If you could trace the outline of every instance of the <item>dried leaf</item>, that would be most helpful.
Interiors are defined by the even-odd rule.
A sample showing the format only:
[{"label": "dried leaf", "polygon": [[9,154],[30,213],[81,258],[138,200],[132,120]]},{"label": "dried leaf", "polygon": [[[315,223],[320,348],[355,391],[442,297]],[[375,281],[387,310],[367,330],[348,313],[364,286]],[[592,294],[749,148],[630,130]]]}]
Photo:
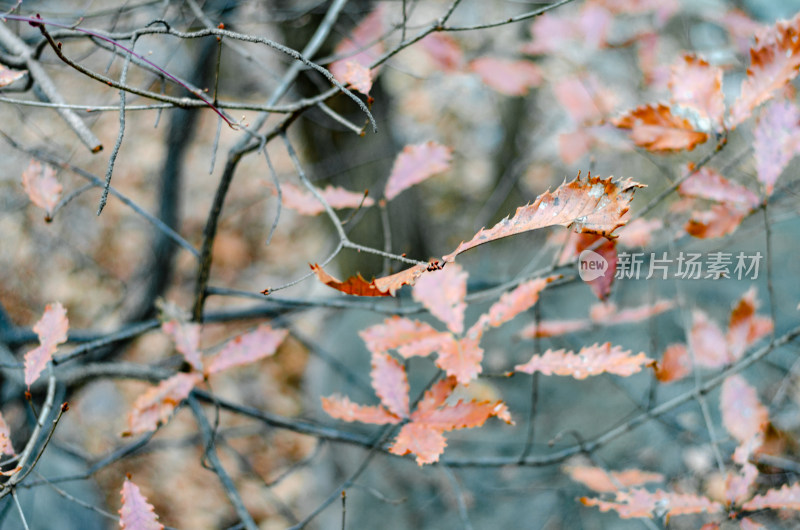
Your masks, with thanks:
[{"label": "dried leaf", "polygon": [[800,510],[800,484],[795,483],[791,485],[785,484],[779,489],[771,489],[762,495],[757,495],[743,505],[743,510],[753,511],[770,508],[773,509],[785,509]]},{"label": "dried leaf", "polygon": [[334,49],[334,54],[341,58],[330,65],[329,70],[336,78],[341,80],[346,78],[348,63],[354,63],[363,67],[367,68],[383,54],[385,49],[382,39],[387,29],[383,21],[386,10],[385,5],[380,4],[357,25]]},{"label": "dried leaf", "polygon": [[[498,327],[533,307],[539,299],[539,293],[550,283],[560,277],[558,276],[549,276],[551,277],[533,279],[523,283],[511,291],[502,294],[498,301],[491,306],[488,312],[481,316],[478,321],[481,331],[489,327]],[[472,336],[472,333],[467,334]]]},{"label": "dried leaf", "polygon": [[454,376],[460,384],[467,384],[474,379],[482,372],[481,364],[484,352],[479,345],[479,338],[465,337],[457,340],[451,336],[443,340],[438,351],[438,357],[435,364],[450,376]]},{"label": "dried leaf", "polygon": [[437,174],[447,171],[450,167],[452,156],[452,149],[431,141],[421,144],[407,145],[395,160],[391,173],[387,181],[384,194],[387,200],[391,200],[406,189],[427,179]]},{"label": "dried leaf", "polygon": [[692,369],[691,359],[685,345],[677,343],[668,346],[665,350],[661,360],[658,364],[656,370],[656,377],[660,382],[665,383],[679,380],[691,373]]},{"label": "dried leaf", "polygon": [[747,76],[742,85],[740,96],[731,107],[728,125],[732,129],[748,118],[755,108],[773,97],[775,93],[797,76],[800,65],[800,14],[788,21],[779,21],[771,28],[756,37],[756,44],[750,51],[751,64],[747,71]]},{"label": "dried leaf", "polygon": [[435,351],[441,335],[449,335],[438,331],[427,323],[395,316],[385,320],[383,324],[377,324],[362,330],[359,334],[370,352],[386,352],[393,349],[397,350],[400,355],[406,358],[413,356],[426,356]]},{"label": "dried leaf", "polygon": [[693,352],[696,364],[710,368],[716,368],[724,366],[730,362],[726,344],[725,336],[717,324],[713,321],[703,312],[699,310],[695,310],[693,314],[693,323],[689,335],[689,345]]},{"label": "dried leaf", "polygon": [[40,346],[26,353],[24,359],[24,368],[25,382],[28,387],[35,382],[51,360],[59,345],[67,340],[67,333],[69,325],[65,308],[57,302],[46,306],[44,313],[40,320],[34,325],[33,330],[39,337]]},{"label": "dried leaf", "polygon": [[[282,201],[283,205],[301,214],[310,216],[317,215],[325,211],[323,204],[309,191],[300,188],[290,183],[281,184]],[[374,205],[374,200],[363,193],[348,191],[343,188],[329,185],[323,189],[318,190],[327,203],[334,209],[366,207]]]},{"label": "dried leaf", "polygon": [[166,423],[177,405],[188,396],[192,389],[203,380],[202,374],[195,372],[190,373],[178,373],[163,381],[157,386],[152,388],[137,398],[128,417],[128,429],[122,436],[128,436],[155,430],[159,424]]},{"label": "dried leaf", "polygon": [[635,189],[643,186],[628,179],[620,182],[613,182],[611,177],[604,180],[590,175],[583,181],[580,176],[568,183],[564,183],[552,193],[548,191],[539,196],[534,202],[518,209],[512,219],[507,217],[490,229],[483,228],[470,240],[459,245],[456,250],[441,259],[446,262],[452,262],[457,255],[485,243],[539,228],[558,225],[571,226],[578,232],[587,232],[612,237],[612,232],[627,222],[629,205]]},{"label": "dried leaf", "polygon": [[723,510],[722,504],[711,501],[706,497],[688,494],[679,494],[658,490],[653,493],[638,488],[623,492],[616,492],[616,502],[609,502],[598,499],[584,497],[580,499],[585,506],[596,506],[603,512],[614,510],[618,512],[620,518],[653,518],[654,514],[669,516],[699,513],[715,513]]},{"label": "dried leaf", "polygon": [[627,248],[650,247],[652,240],[652,234],[662,228],[663,224],[662,220],[657,218],[651,219],[637,218],[632,221],[621,228],[618,233],[617,244]]},{"label": "dried leaf", "polygon": [[585,330],[591,327],[592,321],[585,319],[577,319],[573,320],[545,320],[538,323],[534,323],[524,328],[520,332],[520,337],[530,339],[535,338],[554,337]]},{"label": "dried leaf", "polygon": [[405,369],[398,361],[386,353],[377,352],[372,354],[372,385],[381,402],[390,412],[399,417],[405,418],[409,416],[409,385]]},{"label": "dried leaf", "polygon": [[381,406],[366,406],[353,403],[346,397],[331,396],[321,398],[323,410],[328,414],[334,418],[349,422],[356,421],[364,423],[377,424],[397,424],[403,419],[396,416]]},{"label": "dried leaf", "polygon": [[452,35],[442,32],[435,32],[428,35],[420,41],[420,44],[432,59],[438,68],[446,72],[458,71],[464,64],[463,53],[457,41]]},{"label": "dried leaf", "polygon": [[553,94],[564,110],[576,124],[581,125],[598,123],[605,118],[617,106],[618,98],[616,94],[602,87],[599,81],[592,77],[585,78],[573,77],[566,77],[556,81],[553,86]]},{"label": "dried leaf", "polygon": [[221,351],[208,362],[207,374],[215,374],[233,367],[246,365],[267,357],[274,355],[280,345],[288,335],[288,329],[274,329],[268,324],[261,324],[256,330],[239,336],[229,341]]},{"label": "dried leaf", "polygon": [[15,455],[16,453],[13,447],[11,442],[10,431],[9,427],[6,422],[1,413],[0,415],[0,454]]},{"label": "dried leaf", "polygon": [[726,179],[716,171],[708,167],[703,167],[680,184],[678,190],[681,195],[712,200],[722,203],[730,203],[736,205],[740,205],[744,208],[751,209],[757,206],[761,200],[757,195],[744,186],[730,181]]},{"label": "dried leaf", "polygon": [[543,355],[535,355],[527,363],[515,366],[515,371],[531,374],[538,371],[545,375],[553,375],[570,376],[576,379],[583,379],[590,376],[598,375],[605,372],[621,376],[628,376],[640,372],[643,366],[651,366],[656,363],[642,352],[632,356],[630,350],[624,350],[619,346],[613,346],[608,342],[601,345],[597,343],[591,346],[583,347],[577,354],[571,351],[561,350],[547,350]]},{"label": "dried leaf", "polygon": [[200,325],[193,323],[180,322],[176,320],[172,320],[162,323],[162,331],[172,339],[175,345],[176,350],[183,355],[185,359],[195,370],[202,371],[203,367],[202,358],[202,353],[199,349],[200,331]]},{"label": "dried leaf", "polygon": [[533,63],[525,60],[513,60],[489,57],[481,57],[470,62],[469,68],[480,76],[484,83],[501,94],[512,96],[522,96],[528,93],[529,89],[542,83],[543,75],[541,69]]},{"label": "dried leaf", "polygon": [[726,340],[730,359],[734,361],[740,359],[748,347],[773,331],[773,323],[771,318],[755,315],[758,305],[755,288],[751,287],[737,303],[731,314]]},{"label": "dried leaf", "polygon": [[406,285],[413,285],[422,274],[429,270],[434,270],[437,266],[423,263],[387,277],[377,278],[368,283],[361,275],[352,276],[343,282],[333,277],[323,270],[321,266],[315,264],[309,265],[319,281],[335,289],[348,294],[360,296],[395,296],[397,290]]},{"label": "dried leaf", "polygon": [[686,54],[673,65],[669,85],[674,103],[689,108],[698,113],[701,117],[710,122],[704,130],[713,130],[721,127],[725,109],[722,87],[723,72],[721,68],[710,66],[707,61],[690,54]]},{"label": "dried leaf", "polygon": [[622,471],[608,471],[600,467],[584,466],[566,466],[565,470],[572,480],[582,483],[590,489],[603,493],[610,493],[623,489],[642,485],[651,482],[661,482],[665,480],[663,475],[658,473],[648,472],[636,469],[630,469]]},{"label": "dried leaf", "polygon": [[559,156],[566,165],[572,165],[578,162],[585,154],[589,153],[596,143],[595,136],[583,128],[581,128],[570,132],[559,134],[558,138],[559,146]]},{"label": "dried leaf", "polygon": [[590,319],[597,324],[610,325],[614,325],[641,322],[671,309],[675,306],[674,302],[667,300],[659,300],[655,302],[656,303],[620,309],[613,303],[594,304],[590,310]]},{"label": "dried leaf", "polygon": [[744,378],[738,375],[732,375],[726,379],[722,386],[720,398],[720,405],[723,424],[728,432],[740,442],[746,442],[759,434],[769,419],[768,409],[759,401],[756,390],[746,382]]},{"label": "dried leaf", "polygon": [[[580,263],[582,267],[586,264],[596,261],[598,254],[605,262],[606,266],[605,270],[601,272],[599,276],[593,278],[589,276],[581,277],[595,295],[601,301],[606,299],[610,293],[612,285],[614,281],[618,260],[616,249],[616,242],[599,235],[591,234],[576,234],[577,238],[575,251],[581,256]],[[585,271],[581,269],[582,274],[596,272],[591,270]],[[587,254],[590,259],[583,259],[586,255],[581,253],[588,250]]]},{"label": "dried leaf", "polygon": [[673,114],[668,106],[659,103],[657,106],[649,105],[639,107],[618,118],[613,119],[612,122],[616,127],[630,130],[630,137],[637,146],[653,151],[674,151],[687,149],[692,150],[697,145],[705,142],[708,138],[706,132],[697,132],[689,121]]},{"label": "dried leaf", "polygon": [[138,486],[129,479],[126,479],[121,490],[122,505],[119,511],[120,517],[120,528],[123,530],[161,530],[165,527],[158,522],[158,517],[155,513],[153,507],[141,492]]},{"label": "dried leaf", "polygon": [[27,72],[27,70],[12,70],[0,65],[0,88],[5,87],[22,78]]},{"label": "dried leaf", "polygon": [[725,498],[729,503],[738,505],[751,498],[751,492],[759,473],[757,467],[749,463],[745,463],[740,473],[728,472],[725,485]]},{"label": "dried leaf", "polygon": [[51,165],[43,164],[36,160],[31,160],[30,164],[22,174],[22,184],[25,191],[28,196],[33,203],[46,211],[46,219],[49,219],[52,214],[55,207],[59,202],[62,190],[62,186],[55,177],[55,170]]},{"label": "dried leaf", "polygon": [[442,431],[430,428],[423,424],[412,422],[403,426],[397,436],[395,441],[389,449],[391,453],[399,455],[415,454],[418,465],[429,464],[438,461],[440,455],[443,453],[447,443]]},{"label": "dried leaf", "polygon": [[686,232],[695,237],[703,239],[718,238],[731,234],[736,230],[748,213],[748,211],[734,205],[724,204],[716,204],[706,211],[694,212],[691,219],[687,223],[685,227]]},{"label": "dried leaf", "polygon": [[414,300],[422,304],[434,316],[444,323],[451,332],[458,334],[463,332],[463,323],[466,306],[464,299],[466,295],[468,274],[457,264],[453,263],[440,270],[431,272],[421,277],[414,286],[412,293]]},{"label": "dried leaf", "polygon": [[355,61],[345,61],[345,68],[343,76],[339,79],[342,83],[351,85],[351,87],[365,95],[369,95],[373,82],[370,69]]},{"label": "dried leaf", "polygon": [[771,194],[777,180],[800,149],[800,111],[794,103],[789,101],[773,102],[765,108],[759,119],[753,132],[754,136],[753,146],[758,180],[764,184],[767,195]]}]

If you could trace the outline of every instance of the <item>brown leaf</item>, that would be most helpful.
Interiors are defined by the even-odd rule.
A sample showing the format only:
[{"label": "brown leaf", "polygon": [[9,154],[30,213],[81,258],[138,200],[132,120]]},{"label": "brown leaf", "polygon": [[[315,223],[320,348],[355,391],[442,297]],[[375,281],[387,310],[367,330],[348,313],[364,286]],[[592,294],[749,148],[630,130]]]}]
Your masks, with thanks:
[{"label": "brown leaf", "polygon": [[122,505],[119,511],[120,517],[120,528],[123,530],[161,530],[165,527],[158,522],[158,517],[155,513],[153,507],[141,492],[137,485],[129,479],[126,479],[121,490]]},{"label": "brown leaf", "polygon": [[397,290],[406,285],[413,285],[421,275],[429,269],[433,270],[434,266],[423,263],[389,276],[374,279],[369,283],[360,275],[352,276],[343,282],[333,277],[323,270],[321,266],[314,264],[310,265],[311,269],[322,283],[347,294],[362,296],[395,296]]},{"label": "brown leaf", "polygon": [[681,379],[692,372],[692,365],[690,356],[684,344],[676,343],[668,346],[665,350],[661,360],[658,364],[656,370],[656,376],[659,381],[663,383],[671,382]]},{"label": "brown leaf", "polygon": [[726,340],[730,359],[734,361],[740,359],[748,347],[773,331],[774,326],[771,318],[755,315],[758,304],[755,287],[748,290],[737,303],[731,314]]},{"label": "brown leaf", "polygon": [[579,177],[568,183],[564,183],[552,193],[548,191],[539,196],[534,202],[518,209],[512,219],[507,217],[490,229],[483,228],[470,240],[462,243],[452,252],[441,259],[446,262],[452,262],[456,256],[479,245],[502,238],[545,227],[558,225],[574,227],[575,231],[592,233],[613,237],[612,232],[627,222],[629,206],[635,189],[643,186],[628,179],[613,183],[611,176],[605,180],[588,175],[586,181]]},{"label": "brown leaf", "polygon": [[34,325],[33,330],[39,337],[40,346],[26,353],[24,361],[25,366],[24,370],[25,382],[28,387],[37,380],[57,349],[58,345],[66,341],[69,324],[64,307],[57,302],[46,306],[44,313],[40,320]]},{"label": "brown leaf", "polygon": [[674,151],[687,149],[692,150],[697,145],[705,142],[709,138],[706,133],[696,131],[689,121],[673,114],[668,106],[658,103],[657,106],[647,105],[639,107],[618,118],[613,119],[612,122],[616,127],[630,130],[630,137],[637,146],[653,151]]}]

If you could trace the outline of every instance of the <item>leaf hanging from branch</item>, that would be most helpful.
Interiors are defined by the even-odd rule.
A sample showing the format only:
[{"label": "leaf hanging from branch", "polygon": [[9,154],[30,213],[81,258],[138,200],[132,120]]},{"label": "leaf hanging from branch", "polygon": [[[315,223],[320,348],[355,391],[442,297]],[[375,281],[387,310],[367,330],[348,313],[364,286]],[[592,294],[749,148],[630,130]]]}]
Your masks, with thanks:
[{"label": "leaf hanging from branch", "polygon": [[577,354],[571,351],[562,350],[547,350],[543,355],[534,355],[529,362],[516,366],[515,371],[529,373],[540,372],[544,375],[551,375],[570,376],[576,379],[583,379],[587,377],[607,373],[622,376],[628,376],[640,372],[643,367],[655,365],[655,361],[649,358],[642,352],[636,355],[631,355],[631,350],[624,350],[619,346],[612,346],[610,342],[601,345],[596,344],[582,348]]},{"label": "leaf hanging from branch", "polygon": [[386,352],[393,349],[397,351],[402,357],[407,358],[414,356],[426,356],[436,351],[440,346],[442,340],[451,334],[440,332],[425,322],[395,316],[385,320],[383,324],[377,324],[363,330],[359,333],[370,352]]},{"label": "leaf hanging from branch", "polygon": [[478,336],[489,327],[498,327],[533,307],[538,301],[540,292],[550,283],[561,276],[549,276],[551,277],[533,279],[523,283],[511,291],[502,294],[498,301],[491,306],[488,312],[481,316],[473,327],[476,331],[471,331],[468,336]]},{"label": "leaf hanging from branch", "polygon": [[137,485],[127,478],[123,484],[121,491],[122,506],[119,511],[120,517],[120,528],[123,530],[161,530],[165,527],[158,522],[158,515],[155,514],[153,507],[142,493]]},{"label": "leaf hanging from branch", "polygon": [[446,262],[452,262],[457,255],[485,243],[506,237],[549,226],[571,226],[576,232],[593,233],[613,238],[612,232],[627,222],[629,215],[629,206],[635,189],[644,186],[628,179],[614,183],[611,177],[604,179],[588,175],[585,181],[579,177],[568,183],[564,183],[552,193],[548,191],[539,196],[534,202],[518,209],[513,217],[504,219],[490,229],[483,228],[470,240],[462,243],[451,253],[441,259]]},{"label": "leaf hanging from branch", "polygon": [[618,118],[613,119],[612,123],[618,128],[630,130],[631,140],[638,146],[651,151],[665,151],[692,150],[697,145],[705,142],[708,138],[708,134],[696,131],[693,125],[687,120],[673,114],[668,106],[660,103],[655,106],[647,105],[639,107]]},{"label": "leaf hanging from branch", "polygon": [[758,180],[764,185],[767,195],[771,194],[779,177],[800,150],[800,111],[794,103],[789,101],[776,101],[765,108],[756,125],[753,132],[754,137],[753,146]]},{"label": "leaf hanging from branch", "polygon": [[727,203],[751,209],[758,205],[760,201],[758,196],[743,185],[733,182],[725,178],[713,169],[705,166],[681,183],[678,189],[679,193],[684,196],[707,199],[722,203]]},{"label": "leaf hanging from branch", "polygon": [[429,310],[431,314],[446,324],[449,330],[459,335],[463,330],[464,313],[466,309],[465,299],[467,287],[467,273],[457,264],[452,264],[443,269],[431,272],[425,275],[416,282],[412,292],[413,298]]},{"label": "leaf hanging from branch", "polygon": [[731,375],[724,381],[720,396],[720,406],[723,424],[728,432],[740,442],[746,442],[762,431],[769,419],[768,411],[758,398],[756,390],[746,382],[744,378],[739,375]]},{"label": "leaf hanging from branch", "polygon": [[226,370],[232,367],[250,364],[266,357],[274,355],[278,348],[288,335],[288,329],[274,329],[268,324],[262,324],[252,332],[243,334],[228,341],[223,349],[209,361],[206,373],[210,375]]},{"label": "leaf hanging from branch", "polygon": [[373,387],[382,404],[394,415],[404,418],[409,416],[409,385],[405,369],[399,362],[387,353],[373,353],[371,378]]},{"label": "leaf hanging from branch", "polygon": [[432,141],[426,143],[406,146],[396,159],[386,185],[384,193],[387,200],[391,200],[406,189],[427,179],[437,174],[447,171],[450,167],[452,156],[452,149]]},{"label": "leaf hanging from branch", "polygon": [[128,428],[122,436],[129,436],[155,430],[159,424],[165,423],[169,418],[177,405],[188,396],[192,389],[203,380],[202,374],[195,372],[190,373],[178,373],[162,382],[157,386],[152,388],[137,398],[129,414],[127,423]]},{"label": "leaf hanging from branch", "polygon": [[35,382],[52,358],[57,349],[58,345],[66,341],[69,324],[64,307],[57,302],[46,306],[44,313],[40,320],[34,325],[33,330],[39,337],[40,346],[26,353],[24,360],[24,368],[25,382],[28,387]]},{"label": "leaf hanging from branch", "polygon": [[55,207],[59,202],[62,190],[62,186],[55,177],[55,171],[53,167],[47,164],[43,164],[36,160],[31,160],[30,164],[22,174],[22,184],[25,191],[32,202],[37,206],[45,210],[46,214],[46,220],[49,221]]},{"label": "leaf hanging from branch", "polygon": [[482,57],[472,61],[468,68],[478,74],[485,84],[501,94],[511,96],[522,96],[528,93],[530,88],[538,86],[542,82],[543,76],[541,69],[534,63],[524,60],[513,60],[490,57]]},{"label": "leaf hanging from branch", "polygon": [[322,283],[347,294],[362,296],[395,296],[397,290],[406,285],[413,285],[422,274],[429,270],[437,270],[436,266],[423,263],[387,277],[378,278],[368,282],[360,275],[352,276],[343,282],[328,274],[317,264],[310,265],[311,269]]},{"label": "leaf hanging from branch", "polygon": [[602,493],[611,493],[623,489],[642,485],[651,482],[662,482],[666,479],[662,474],[658,473],[648,472],[637,469],[630,469],[622,471],[608,471],[600,467],[586,466],[566,466],[564,469],[571,479],[581,483],[590,489]]},{"label": "leaf hanging from branch", "polygon": [[200,325],[193,323],[180,322],[176,320],[172,320],[162,323],[162,331],[172,339],[175,345],[176,350],[183,355],[186,361],[191,365],[193,369],[202,371],[203,367],[202,358],[202,353],[199,349],[200,329]]},{"label": "leaf hanging from branch", "polygon": [[698,113],[703,119],[710,121],[708,129],[717,129],[721,127],[725,111],[724,96],[722,89],[722,83],[723,73],[721,68],[710,66],[708,62],[694,55],[686,54],[673,65],[669,85],[674,103],[691,109]]}]

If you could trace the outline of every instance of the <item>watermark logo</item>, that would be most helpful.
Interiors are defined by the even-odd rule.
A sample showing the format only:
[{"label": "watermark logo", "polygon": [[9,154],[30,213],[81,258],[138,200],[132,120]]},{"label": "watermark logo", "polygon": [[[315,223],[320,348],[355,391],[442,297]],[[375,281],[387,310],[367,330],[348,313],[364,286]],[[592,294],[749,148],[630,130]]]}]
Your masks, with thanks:
[{"label": "watermark logo", "polygon": [[599,254],[591,250],[585,250],[580,253],[578,263],[580,279],[586,282],[590,282],[604,275],[609,267],[607,260]]}]

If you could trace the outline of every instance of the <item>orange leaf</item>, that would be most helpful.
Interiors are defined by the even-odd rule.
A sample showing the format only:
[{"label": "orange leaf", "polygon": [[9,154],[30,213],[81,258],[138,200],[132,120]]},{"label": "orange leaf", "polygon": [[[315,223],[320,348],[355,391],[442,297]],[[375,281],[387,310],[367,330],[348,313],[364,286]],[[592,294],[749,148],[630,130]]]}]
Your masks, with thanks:
[{"label": "orange leaf", "polygon": [[434,316],[446,324],[448,329],[454,333],[459,334],[463,332],[463,323],[466,306],[464,299],[466,295],[468,274],[457,264],[450,264],[442,269],[431,272],[421,277],[414,286],[412,292],[414,300],[421,303]]},{"label": "orange leaf", "polygon": [[609,373],[621,376],[628,376],[640,372],[643,366],[652,366],[655,362],[647,357],[643,352],[631,357],[631,350],[624,350],[619,346],[612,346],[610,342],[601,345],[596,344],[582,348],[577,354],[571,351],[561,350],[547,350],[543,355],[534,355],[528,363],[517,365],[514,370],[531,374],[538,371],[545,375],[553,375],[570,376],[576,379],[582,379],[602,373]]},{"label": "orange leaf", "polygon": [[716,129],[721,126],[725,109],[722,87],[723,72],[720,68],[710,66],[708,62],[693,55],[686,54],[673,65],[669,84],[673,100],[676,104],[690,108],[699,113],[702,118],[711,122],[705,130]]},{"label": "orange leaf", "polygon": [[402,456],[411,453],[415,455],[418,465],[429,464],[438,461],[439,457],[444,451],[447,444],[446,440],[441,430],[433,429],[426,425],[412,422],[403,426],[397,436],[395,441],[389,449],[391,453]]},{"label": "orange leaf", "polygon": [[397,290],[406,285],[413,285],[419,277],[433,266],[423,263],[387,277],[377,278],[368,283],[360,274],[352,276],[343,282],[333,277],[326,272],[317,264],[310,265],[311,269],[322,283],[347,294],[362,296],[395,296]]},{"label": "orange leaf", "polygon": [[757,316],[755,312],[758,306],[755,287],[753,287],[744,294],[732,311],[726,339],[730,360],[738,360],[748,347],[763,337],[771,333],[774,327],[771,318]]},{"label": "orange leaf", "polygon": [[584,466],[568,466],[564,468],[572,480],[579,482],[591,489],[595,491],[603,493],[607,492],[609,493],[618,491],[618,490],[642,485],[649,482],[659,482],[664,481],[664,476],[658,473],[648,472],[636,469],[630,469],[623,471],[608,471],[600,467]]},{"label": "orange leaf", "polygon": [[409,385],[405,369],[398,361],[386,353],[374,352],[372,356],[372,370],[371,375],[373,388],[383,404],[392,414],[404,418],[409,417]]},{"label": "orange leaf", "polygon": [[364,423],[379,424],[396,424],[400,422],[401,418],[391,413],[381,406],[369,406],[359,405],[352,402],[346,397],[331,396],[321,398],[323,410],[332,417],[349,422],[356,421]]},{"label": "orange leaf", "polygon": [[60,303],[57,302],[46,306],[44,313],[40,320],[34,325],[33,330],[39,337],[40,346],[26,353],[24,363],[25,384],[29,387],[37,380],[57,349],[58,345],[66,341],[69,323],[66,315],[66,311]]},{"label": "orange leaf", "polygon": [[[574,234],[576,237],[576,245],[575,249],[581,258],[580,263],[582,267],[586,264],[596,260],[598,255],[604,260],[607,265],[606,269],[598,276],[594,278],[587,276],[584,281],[590,288],[597,298],[602,301],[606,299],[610,293],[612,285],[614,281],[618,260],[616,249],[616,242],[599,235],[591,234]],[[583,258],[586,254],[581,255],[583,251],[591,249],[587,254],[589,259],[584,260]],[[585,271],[581,268],[582,272],[596,272],[591,270]],[[597,243],[601,243],[594,248]]]},{"label": "orange leaf", "polygon": [[474,60],[469,64],[469,68],[480,76],[484,83],[501,94],[512,96],[522,96],[528,93],[529,89],[542,83],[543,75],[541,69],[533,63],[525,60],[513,60],[489,57],[483,57]]},{"label": "orange leaf", "polygon": [[368,350],[372,352],[384,352],[394,349],[405,358],[416,356],[425,356],[436,351],[443,337],[450,334],[439,332],[427,323],[395,316],[385,320],[383,324],[377,324],[363,330],[359,334],[366,344]]},{"label": "orange leaf", "polygon": [[280,345],[288,335],[288,330],[284,329],[275,330],[269,324],[261,324],[256,330],[236,337],[228,342],[222,350],[210,360],[206,372],[208,374],[214,374],[236,366],[240,366],[252,363],[269,356],[274,355]]},{"label": "orange leaf", "polygon": [[759,400],[755,389],[747,383],[745,379],[738,375],[732,375],[726,379],[722,386],[720,398],[720,404],[723,425],[733,437],[742,442],[748,441],[759,434],[769,419],[768,410]]},{"label": "orange leaf", "polygon": [[10,435],[10,430],[1,413],[0,415],[0,454],[14,455],[16,454],[11,442]]},{"label": "orange leaf", "polygon": [[678,343],[667,346],[661,360],[658,364],[656,370],[656,376],[659,381],[665,383],[675,381],[681,379],[690,373],[692,369],[691,359],[685,345]]},{"label": "orange leaf", "polygon": [[386,28],[383,20],[386,9],[383,4],[379,4],[376,8],[357,25],[334,49],[334,54],[342,58],[332,63],[329,68],[330,72],[339,80],[345,79],[348,63],[352,62],[363,67],[368,67],[384,53],[385,47],[382,41]]},{"label": "orange leaf", "polygon": [[122,436],[128,436],[155,430],[159,424],[165,423],[169,418],[177,405],[188,396],[192,389],[203,380],[202,374],[193,372],[191,373],[178,373],[163,381],[157,386],[152,388],[137,398],[128,417],[128,429]]},{"label": "orange leaf", "polygon": [[773,103],[765,108],[757,123],[753,133],[754,138],[753,145],[758,180],[765,185],[767,196],[771,194],[777,180],[800,149],[800,111],[794,103],[789,101],[781,101]]},{"label": "orange leaf", "polygon": [[485,243],[532,230],[555,225],[572,226],[578,232],[587,232],[612,237],[612,232],[627,222],[629,206],[635,189],[643,186],[628,179],[618,182],[613,182],[611,177],[604,180],[590,175],[583,181],[579,175],[572,181],[561,185],[552,193],[548,191],[539,196],[534,202],[518,209],[512,219],[507,217],[490,229],[483,228],[470,240],[462,243],[452,252],[441,259],[446,262],[452,262],[457,255]]},{"label": "orange leaf", "polygon": [[396,159],[386,185],[384,194],[387,200],[391,200],[406,189],[427,179],[434,175],[447,171],[450,167],[452,156],[452,149],[432,141],[426,143],[414,145],[406,145]]},{"label": "orange leaf", "polygon": [[687,223],[685,227],[686,232],[695,237],[703,239],[718,238],[733,233],[741,223],[748,212],[734,205],[724,204],[714,204],[710,210],[692,213],[692,217]]},{"label": "orange leaf", "polygon": [[435,364],[449,375],[455,377],[460,384],[467,384],[482,372],[481,362],[483,358],[483,350],[479,345],[479,339],[469,338],[456,339],[451,336],[442,341],[438,353],[438,357]]},{"label": "orange leaf", "polygon": [[659,103],[657,106],[647,105],[639,107],[618,118],[613,119],[612,122],[616,127],[630,130],[630,137],[637,146],[653,151],[673,151],[686,149],[691,150],[697,145],[705,142],[709,138],[706,133],[696,131],[689,121],[673,114],[668,106]]},{"label": "orange leaf", "polygon": [[653,518],[654,514],[669,516],[698,513],[713,513],[721,511],[723,507],[718,503],[711,501],[706,497],[688,494],[679,494],[658,490],[652,493],[643,489],[636,488],[625,492],[616,492],[616,502],[609,502],[598,499],[584,497],[580,499],[585,506],[596,506],[603,512],[614,510],[618,512],[620,518]]},{"label": "orange leaf", "polygon": [[679,186],[678,190],[681,195],[713,200],[722,203],[729,203],[751,209],[759,204],[760,200],[758,196],[747,188],[741,185],[728,180],[711,168],[704,167],[689,177]]},{"label": "orange leaf", "polygon": [[449,376],[434,383],[424,394],[422,398],[417,405],[415,413],[422,413],[433,410],[443,405],[456,387],[458,383],[455,377]]},{"label": "orange leaf", "polygon": [[538,323],[534,323],[527,326],[520,331],[520,336],[524,338],[551,337],[559,336],[573,333],[587,329],[593,325],[591,321],[584,319],[582,320],[577,319],[573,320],[544,320]]},{"label": "orange leaf", "polygon": [[202,354],[199,349],[200,325],[191,323],[180,322],[176,320],[172,320],[162,323],[162,331],[169,336],[175,344],[176,350],[183,355],[186,361],[191,365],[193,369],[202,371],[203,367],[202,358]]},{"label": "orange leaf", "polygon": [[787,509],[800,510],[800,484],[795,483],[791,485],[785,484],[779,489],[770,489],[765,494],[756,496],[742,506],[744,510],[753,511],[769,508],[774,509]]},{"label": "orange leaf", "polygon": [[549,276],[551,277],[533,279],[523,283],[511,291],[504,293],[497,302],[492,305],[487,313],[483,315],[479,318],[478,322],[482,330],[488,327],[497,327],[513,319],[518,315],[526,311],[535,305],[539,298],[539,293],[551,282],[559,278],[559,276]]},{"label": "orange leaf", "polygon": [[138,486],[129,479],[126,479],[121,490],[122,505],[119,511],[120,517],[120,528],[123,530],[163,530],[163,525],[158,522],[158,517],[155,513],[153,507],[141,492]]},{"label": "orange leaf", "polygon": [[446,72],[450,72],[455,71],[461,68],[463,64],[463,53],[458,43],[454,37],[449,34],[441,32],[436,32],[428,35],[420,41],[422,47],[434,61],[437,67]]},{"label": "orange leaf", "polygon": [[28,196],[33,203],[46,211],[46,219],[48,220],[59,200],[62,190],[62,186],[55,177],[55,170],[52,166],[41,163],[35,160],[31,160],[30,164],[22,174],[22,184],[25,191]]},{"label": "orange leaf", "polygon": [[593,322],[605,325],[614,325],[639,322],[650,318],[661,313],[670,310],[675,306],[674,302],[667,300],[659,300],[651,305],[645,303],[644,305],[620,309],[613,303],[594,304],[590,310],[590,317]]},{"label": "orange leaf", "polygon": [[339,80],[345,84],[349,84],[356,90],[365,95],[369,95],[373,83],[370,70],[367,66],[364,66],[357,62],[353,61],[346,61],[344,73]]},{"label": "orange leaf", "polygon": [[779,21],[765,32],[756,36],[756,44],[750,51],[751,64],[747,71],[747,76],[742,85],[740,96],[731,107],[728,126],[732,129],[749,117],[753,110],[759,105],[772,98],[776,92],[797,76],[800,65],[800,40],[798,36],[800,29],[800,15],[796,15],[791,21]]},{"label": "orange leaf", "polygon": [[[323,204],[309,191],[300,188],[290,183],[281,184],[282,201],[283,205],[304,215],[317,215],[325,211]],[[366,207],[374,205],[374,200],[363,193],[352,192],[340,187],[329,186],[318,190],[327,203],[334,209]]]}]

